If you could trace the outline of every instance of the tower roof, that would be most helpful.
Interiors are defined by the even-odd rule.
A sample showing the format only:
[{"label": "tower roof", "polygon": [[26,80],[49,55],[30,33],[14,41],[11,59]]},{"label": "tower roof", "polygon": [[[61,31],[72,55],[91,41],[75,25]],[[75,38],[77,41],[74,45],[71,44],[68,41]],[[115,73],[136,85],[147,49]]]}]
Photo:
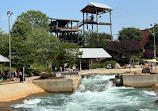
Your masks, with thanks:
[{"label": "tower roof", "polygon": [[95,14],[96,13],[96,9],[98,13],[105,13],[109,12],[113,10],[114,9],[109,6],[105,4],[98,3],[88,2],[89,4],[80,11],[87,13],[91,13]]}]

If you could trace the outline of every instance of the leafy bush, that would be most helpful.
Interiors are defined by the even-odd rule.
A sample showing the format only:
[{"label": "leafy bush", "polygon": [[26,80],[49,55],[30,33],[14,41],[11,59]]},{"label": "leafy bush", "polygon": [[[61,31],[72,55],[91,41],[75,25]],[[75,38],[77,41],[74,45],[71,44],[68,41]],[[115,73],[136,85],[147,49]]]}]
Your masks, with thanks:
[{"label": "leafy bush", "polygon": [[92,66],[92,70],[93,69],[99,68],[99,66],[95,64],[93,64]]},{"label": "leafy bush", "polygon": [[106,61],[105,64],[106,67],[108,64],[111,64],[111,67],[114,68],[116,63],[118,62],[111,60],[110,61]]},{"label": "leafy bush", "polygon": [[33,73],[34,76],[39,76],[42,71],[39,69],[33,69],[32,73]]},{"label": "leafy bush", "polygon": [[45,72],[40,74],[41,77],[39,78],[43,79],[51,77],[56,77],[56,74],[51,72]]},{"label": "leafy bush", "polygon": [[47,72],[52,72],[52,68],[48,67],[45,69]]},{"label": "leafy bush", "polygon": [[29,69],[25,69],[25,73],[30,77],[33,75],[32,72],[33,71]]}]

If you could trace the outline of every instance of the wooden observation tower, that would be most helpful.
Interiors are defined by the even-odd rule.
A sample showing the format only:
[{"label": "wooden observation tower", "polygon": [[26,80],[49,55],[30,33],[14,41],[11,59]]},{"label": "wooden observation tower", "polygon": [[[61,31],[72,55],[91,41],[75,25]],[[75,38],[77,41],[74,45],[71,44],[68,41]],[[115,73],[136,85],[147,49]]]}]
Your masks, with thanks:
[{"label": "wooden observation tower", "polygon": [[[97,31],[98,34],[98,25],[109,25],[110,27],[111,36],[111,40],[113,40],[112,35],[112,29],[111,14],[112,8],[104,4],[88,2],[89,4],[80,11],[83,13],[83,20],[79,22],[78,20],[64,19],[50,18],[51,22],[49,25],[50,27],[50,33],[55,33],[57,37],[58,37],[60,41],[64,42],[68,42],[79,43],[79,40],[82,40],[82,38],[79,38],[79,32],[82,32],[82,30],[78,29],[82,26],[83,26],[83,34],[85,30],[85,27],[86,23],[88,28],[88,24],[91,24],[93,31],[93,25],[96,25]],[[99,22],[98,19],[98,15],[105,14],[105,13],[109,13],[110,15],[110,21],[109,23],[103,22]],[[86,13],[86,17],[85,19],[85,15]],[[96,18],[96,20],[93,19]]]},{"label": "wooden observation tower", "polygon": [[79,21],[78,20],[64,19],[50,18],[51,22],[49,25],[50,27],[50,33],[55,33],[57,37],[58,37],[60,41],[67,42],[74,42],[74,35],[76,36],[75,34],[80,32],[83,31],[77,28],[79,28],[78,23]]},{"label": "wooden observation tower", "polygon": [[[97,30],[97,34],[98,32],[98,25],[109,25],[110,27],[111,38],[113,41],[112,34],[112,28],[111,15],[111,11],[114,10],[110,7],[104,4],[96,3],[88,2],[89,4],[80,11],[83,13],[83,19],[80,23],[79,21],[79,26],[83,25],[83,34],[85,30],[85,25],[86,23],[88,28],[88,24],[91,24],[92,28],[93,31],[93,25],[96,25],[97,27],[96,26]],[[105,14],[105,13],[109,13],[110,15],[110,19],[109,23],[103,22],[99,22],[98,19],[98,15]],[[94,16],[96,19],[97,20],[94,20]],[[86,13],[86,18],[85,16]],[[89,15],[90,13],[90,17]]]}]

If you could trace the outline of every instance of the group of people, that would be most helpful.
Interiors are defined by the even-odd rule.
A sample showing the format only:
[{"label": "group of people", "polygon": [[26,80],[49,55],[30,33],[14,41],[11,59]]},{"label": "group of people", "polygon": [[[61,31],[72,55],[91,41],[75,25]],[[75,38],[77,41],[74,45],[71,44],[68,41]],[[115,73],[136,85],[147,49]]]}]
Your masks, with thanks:
[{"label": "group of people", "polygon": [[[13,79],[10,79],[14,81],[17,80],[18,77],[20,80],[21,83],[24,79],[23,78],[22,72],[17,73],[15,70],[12,74],[11,72],[11,78]],[[4,81],[8,79],[9,77],[9,70],[3,72],[5,73],[2,73],[0,69],[0,79],[3,79]]]}]

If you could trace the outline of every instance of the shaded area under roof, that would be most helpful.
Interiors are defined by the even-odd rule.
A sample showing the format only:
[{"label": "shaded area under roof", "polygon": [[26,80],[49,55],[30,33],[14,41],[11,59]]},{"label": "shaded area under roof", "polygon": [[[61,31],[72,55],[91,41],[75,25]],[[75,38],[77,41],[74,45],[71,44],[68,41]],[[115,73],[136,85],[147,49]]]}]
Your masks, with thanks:
[{"label": "shaded area under roof", "polygon": [[85,58],[86,59],[91,58],[95,59],[93,58],[112,58],[112,56],[106,52],[103,48],[79,48],[79,51],[82,52],[82,57],[80,57],[84,59]]},{"label": "shaded area under roof", "polygon": [[90,4],[88,5],[81,10],[82,12],[89,13],[96,14],[96,9],[98,13],[103,12],[101,13],[106,13],[111,11],[114,9],[105,4],[98,3],[88,2]]},{"label": "shaded area under roof", "polygon": [[9,62],[9,60],[0,54],[0,62]]}]

